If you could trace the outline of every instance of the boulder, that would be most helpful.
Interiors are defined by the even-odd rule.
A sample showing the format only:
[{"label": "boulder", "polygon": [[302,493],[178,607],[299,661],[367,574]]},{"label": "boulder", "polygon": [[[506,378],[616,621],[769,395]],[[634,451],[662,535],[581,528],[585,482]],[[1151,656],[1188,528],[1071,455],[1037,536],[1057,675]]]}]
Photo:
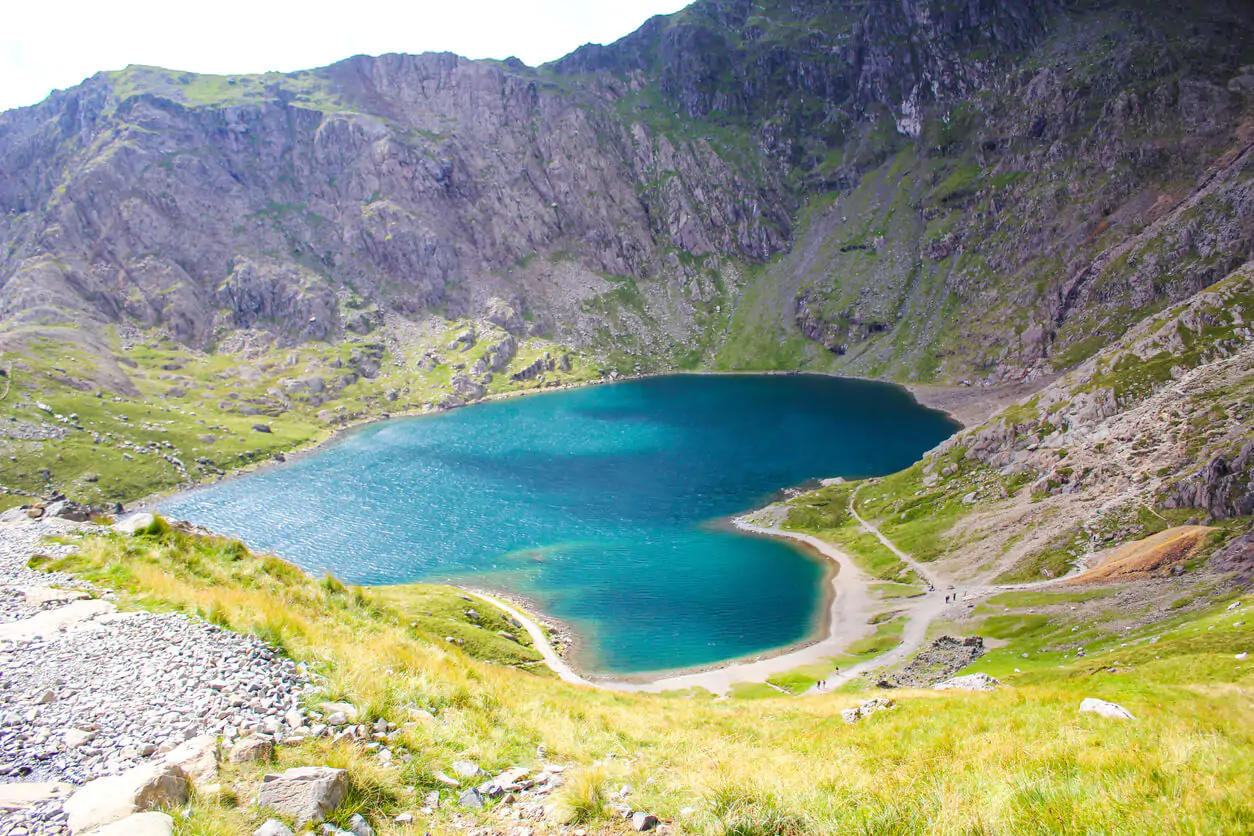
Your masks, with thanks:
[{"label": "boulder", "polygon": [[18,782],[16,783],[0,783],[0,812],[11,812],[39,805],[68,796],[73,786],[67,783],[55,782]]},{"label": "boulder", "polygon": [[72,602],[64,606],[42,611],[31,617],[0,624],[0,640],[15,641],[28,641],[35,638],[44,638],[82,628],[86,624],[101,616],[114,613],[117,606],[110,602],[99,600],[82,600]]},{"label": "boulder", "polygon": [[323,766],[291,768],[280,774],[269,774],[264,777],[257,799],[258,806],[276,811],[295,819],[299,825],[324,818],[341,804],[348,789],[348,774],[346,770]]},{"label": "boulder", "polygon": [[48,587],[33,587],[26,589],[24,596],[26,605],[30,607],[39,608],[47,604],[62,604],[90,598],[89,593],[81,590],[71,590]]},{"label": "boulder", "polygon": [[163,757],[163,762],[180,767],[196,785],[217,781],[219,772],[219,750],[216,735],[201,735],[183,742]]},{"label": "boulder", "polygon": [[1094,713],[1102,717],[1113,719],[1135,720],[1134,716],[1120,705],[1096,698],[1085,698],[1081,703],[1079,710],[1082,713]]},{"label": "boulder", "polygon": [[138,531],[146,528],[154,522],[155,518],[153,514],[146,512],[137,512],[116,523],[112,526],[113,530],[121,534],[132,535]]},{"label": "boulder", "polygon": [[984,673],[977,673],[951,678],[932,686],[936,690],[945,690],[986,691],[992,690],[999,686],[998,680]]},{"label": "boulder", "polygon": [[269,819],[253,832],[253,836],[294,836],[293,831],[289,828],[281,821],[277,819]]},{"label": "boulder", "polygon": [[174,836],[174,821],[172,817],[162,812],[144,812],[134,814],[90,832],[92,836]]},{"label": "boulder", "polygon": [[885,698],[876,698],[863,702],[858,706],[845,709],[841,712],[842,719],[848,724],[853,724],[877,712],[891,708],[895,705],[894,700]]},{"label": "boulder", "polygon": [[229,761],[234,764],[273,760],[274,754],[274,743],[269,739],[255,734],[244,738],[233,746],[229,755]]},{"label": "boulder", "polygon": [[137,766],[119,775],[96,779],[82,786],[65,804],[68,826],[73,834],[83,833],[126,818],[137,812],[145,812],[182,805],[188,800],[191,788],[190,780],[181,767],[162,762]]},{"label": "boulder", "polygon": [[457,373],[451,379],[451,387],[454,395],[459,398],[467,400],[474,400],[483,397],[487,392],[486,387],[472,379],[467,374]]}]

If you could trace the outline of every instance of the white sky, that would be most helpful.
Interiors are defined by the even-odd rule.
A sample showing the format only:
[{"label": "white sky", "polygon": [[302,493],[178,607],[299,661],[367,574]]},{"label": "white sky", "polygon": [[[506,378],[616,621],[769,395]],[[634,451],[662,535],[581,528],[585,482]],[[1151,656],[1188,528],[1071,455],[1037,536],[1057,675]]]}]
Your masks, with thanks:
[{"label": "white sky", "polygon": [[295,70],[322,66],[356,54],[399,52],[450,51],[474,58],[504,58],[514,55],[533,66],[559,57],[585,43],[608,43],[630,32],[654,14],[674,12],[690,0],[364,0],[209,0],[5,0],[0,28],[0,110],[34,104],[54,90],[73,86],[100,70],[115,70],[134,63],[205,73],[246,73]]}]

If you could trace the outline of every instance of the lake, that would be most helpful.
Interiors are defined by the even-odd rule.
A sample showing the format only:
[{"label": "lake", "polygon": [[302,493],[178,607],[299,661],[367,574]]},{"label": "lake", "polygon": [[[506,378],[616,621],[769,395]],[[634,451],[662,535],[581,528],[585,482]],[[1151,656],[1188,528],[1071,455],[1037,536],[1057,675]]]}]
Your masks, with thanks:
[{"label": "lake", "polygon": [[718,521],[767,502],[780,490],[815,478],[877,476],[907,467],[957,428],[945,414],[919,406],[905,390],[884,384],[814,375],[673,375],[497,401],[434,415],[369,424],[293,461],[176,495],[158,504],[161,513],[239,537],[255,549],[272,551],[315,573],[329,572],[351,584],[376,585],[423,581],[459,583],[519,594],[570,626],[578,638],[572,664],[588,675],[634,674],[707,665],[798,644],[816,633],[824,603],[824,565],[785,543],[733,533]]}]

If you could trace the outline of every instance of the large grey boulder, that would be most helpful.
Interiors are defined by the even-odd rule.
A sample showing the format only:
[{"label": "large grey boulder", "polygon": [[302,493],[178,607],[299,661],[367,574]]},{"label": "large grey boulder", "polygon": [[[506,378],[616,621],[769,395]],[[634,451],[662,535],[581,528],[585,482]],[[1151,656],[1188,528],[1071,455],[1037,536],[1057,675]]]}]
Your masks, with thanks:
[{"label": "large grey boulder", "polygon": [[60,589],[52,587],[32,587],[26,589],[24,593],[25,602],[28,607],[39,608],[51,604],[66,604],[74,601],[90,599],[90,594],[82,590],[66,589]]},{"label": "large grey boulder", "polygon": [[1129,711],[1117,704],[1096,698],[1085,698],[1081,703],[1079,710],[1082,713],[1094,713],[1104,718],[1134,720],[1135,718]]},{"label": "large grey boulder", "polygon": [[16,782],[0,784],[0,813],[15,811],[44,804],[50,801],[67,797],[73,786],[67,783],[57,782]]},{"label": "large grey boulder", "polygon": [[65,805],[68,826],[73,834],[84,833],[126,818],[137,812],[146,812],[183,805],[190,795],[191,783],[187,775],[181,767],[163,762],[137,766],[120,775],[101,778],[87,783],[68,799]]},{"label": "large grey boulder", "polygon": [[137,512],[116,523],[112,526],[113,530],[121,534],[132,535],[142,529],[146,528],[154,522],[155,518],[153,514],[146,512]]},{"label": "large grey boulder", "polygon": [[257,799],[258,806],[276,811],[295,819],[299,825],[324,818],[341,804],[348,789],[348,775],[346,770],[323,766],[291,768],[280,774],[269,774],[264,777]]},{"label": "large grey boulder", "polygon": [[473,400],[481,398],[487,393],[486,387],[475,381],[465,374],[459,373],[452,376],[450,383],[454,395],[465,400]]},{"label": "large grey boulder", "polygon": [[91,831],[90,836],[174,836],[174,821],[171,816],[160,812],[144,812],[133,814],[120,820]]}]

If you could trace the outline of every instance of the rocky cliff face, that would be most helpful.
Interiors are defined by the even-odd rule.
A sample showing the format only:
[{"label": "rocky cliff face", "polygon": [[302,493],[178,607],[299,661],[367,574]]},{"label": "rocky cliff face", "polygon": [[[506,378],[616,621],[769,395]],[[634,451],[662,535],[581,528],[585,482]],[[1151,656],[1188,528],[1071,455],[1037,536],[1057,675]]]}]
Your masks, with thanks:
[{"label": "rocky cliff face", "polygon": [[0,114],[0,343],[11,349],[63,334],[62,325],[155,327],[196,348],[270,342],[332,341],[406,321],[515,311],[506,328],[515,335],[544,334],[605,355],[613,365],[831,368],[908,378],[1016,379],[1082,359],[1140,316],[1212,283],[1250,256],[1254,73],[1246,68],[1254,23],[1246,4],[1217,0],[1199,5],[913,0],[834,3],[703,0],[607,46],[588,46],[543,69],[436,54],[353,58],[323,69],[285,75],[211,77],[140,67],[95,77],[36,106]]}]

